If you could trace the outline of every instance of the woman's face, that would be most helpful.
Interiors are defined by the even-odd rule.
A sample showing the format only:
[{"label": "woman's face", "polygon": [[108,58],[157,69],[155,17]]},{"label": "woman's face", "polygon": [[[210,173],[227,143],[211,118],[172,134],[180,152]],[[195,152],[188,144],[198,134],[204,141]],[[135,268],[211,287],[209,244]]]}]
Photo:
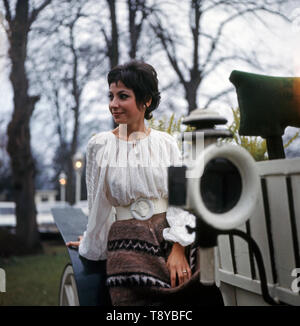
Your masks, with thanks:
[{"label": "woman's face", "polygon": [[123,124],[132,125],[143,122],[144,120],[145,109],[143,106],[139,109],[136,103],[136,98],[134,93],[132,89],[127,88],[120,80],[116,83],[111,83],[109,89],[109,109],[114,119],[115,123],[119,124]]}]

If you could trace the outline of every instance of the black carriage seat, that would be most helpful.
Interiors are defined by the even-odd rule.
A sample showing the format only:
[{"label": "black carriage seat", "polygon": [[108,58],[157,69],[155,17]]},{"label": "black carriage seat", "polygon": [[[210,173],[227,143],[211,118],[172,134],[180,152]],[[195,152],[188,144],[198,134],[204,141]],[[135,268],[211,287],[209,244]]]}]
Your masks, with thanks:
[{"label": "black carriage seat", "polygon": [[[79,305],[82,306],[111,306],[110,296],[106,284],[106,260],[94,261],[88,260],[78,254],[78,250],[73,248],[67,247],[73,270],[77,289]],[[69,241],[76,241],[79,235],[82,235],[86,229],[87,221],[87,217],[80,208],[67,207],[63,208],[53,208],[52,212],[56,225],[60,232],[65,243]]]}]

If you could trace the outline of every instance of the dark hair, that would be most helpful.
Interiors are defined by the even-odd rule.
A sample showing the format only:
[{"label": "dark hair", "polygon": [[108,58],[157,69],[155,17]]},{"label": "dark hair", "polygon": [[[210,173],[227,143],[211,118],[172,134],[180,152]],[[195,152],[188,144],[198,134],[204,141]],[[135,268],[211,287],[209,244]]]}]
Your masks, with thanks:
[{"label": "dark hair", "polygon": [[143,105],[152,98],[150,106],[146,108],[145,115],[145,119],[150,120],[152,117],[152,111],[158,107],[160,100],[160,93],[158,90],[158,83],[157,74],[155,70],[151,65],[141,61],[133,60],[129,62],[115,67],[108,73],[107,80],[109,85],[121,81],[127,88],[132,89],[135,95],[137,105]]}]

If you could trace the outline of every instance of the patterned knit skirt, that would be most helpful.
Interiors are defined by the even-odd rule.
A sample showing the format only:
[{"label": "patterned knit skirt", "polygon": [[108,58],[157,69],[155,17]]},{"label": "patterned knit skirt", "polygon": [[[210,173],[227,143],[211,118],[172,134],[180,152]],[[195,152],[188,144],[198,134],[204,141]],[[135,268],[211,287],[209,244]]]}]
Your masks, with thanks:
[{"label": "patterned knit skirt", "polygon": [[155,215],[147,221],[140,221],[135,219],[115,221],[111,227],[108,238],[107,275],[107,284],[110,294],[113,306],[143,306],[168,305],[222,305],[223,303],[220,292],[215,286],[204,286],[199,283],[199,270],[197,270],[197,250],[192,246],[186,247],[186,256],[192,271],[192,278],[183,284],[171,289],[170,280],[170,274],[166,264],[169,255],[172,248],[172,243],[168,242],[163,239],[162,232],[164,228],[169,227],[164,213]]}]

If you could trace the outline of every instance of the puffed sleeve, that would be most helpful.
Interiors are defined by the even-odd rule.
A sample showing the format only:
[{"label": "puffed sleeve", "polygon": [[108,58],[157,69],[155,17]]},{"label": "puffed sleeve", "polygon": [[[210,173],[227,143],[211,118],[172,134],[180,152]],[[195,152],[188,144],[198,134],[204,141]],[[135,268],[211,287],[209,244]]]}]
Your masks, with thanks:
[{"label": "puffed sleeve", "polygon": [[[163,236],[166,241],[177,242],[183,246],[187,246],[192,244],[195,240],[195,233],[188,233],[186,226],[191,226],[189,227],[194,228],[196,224],[196,217],[192,214],[182,208],[173,206],[169,206],[167,211],[166,218],[170,227],[163,230]],[[179,147],[175,138],[169,135],[168,134],[167,139],[170,148],[169,152],[170,158],[170,165],[175,166],[180,166],[182,163],[182,156],[180,152]]]},{"label": "puffed sleeve", "polygon": [[186,227],[187,225],[193,228],[195,227],[195,216],[191,214],[187,211],[177,207],[169,206],[167,212],[166,218],[170,227],[163,230],[163,236],[166,241],[177,242],[183,246],[187,246],[191,244],[195,241],[195,233],[188,233]]},{"label": "puffed sleeve", "polygon": [[84,257],[91,260],[101,260],[106,259],[107,240],[108,232],[114,220],[114,209],[107,199],[106,194],[106,190],[105,177],[107,165],[105,164],[104,157],[107,156],[107,152],[108,148],[105,137],[99,134],[92,137],[88,143],[86,154],[86,181],[89,213],[87,227],[79,247],[79,254]]}]

